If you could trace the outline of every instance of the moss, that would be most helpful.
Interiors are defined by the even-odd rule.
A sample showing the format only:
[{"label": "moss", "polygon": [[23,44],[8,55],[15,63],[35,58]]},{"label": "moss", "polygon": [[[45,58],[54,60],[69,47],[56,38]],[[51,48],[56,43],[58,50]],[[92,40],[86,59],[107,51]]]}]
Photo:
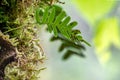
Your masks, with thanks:
[{"label": "moss", "polygon": [[[37,30],[35,26],[36,26],[34,19],[34,10],[38,5],[38,3],[41,4],[41,2],[36,0],[2,0],[0,4],[0,27],[1,33],[0,31],[0,36],[7,41],[8,41],[14,46],[17,53],[16,59],[18,60],[14,62],[13,62],[6,67],[5,72],[5,79],[16,80],[36,80],[39,76],[40,71],[44,69],[44,67],[40,66],[43,62],[45,60],[45,56],[43,51],[40,45],[40,41],[37,35]],[[48,5],[47,4],[43,2],[42,4],[44,5]]]}]

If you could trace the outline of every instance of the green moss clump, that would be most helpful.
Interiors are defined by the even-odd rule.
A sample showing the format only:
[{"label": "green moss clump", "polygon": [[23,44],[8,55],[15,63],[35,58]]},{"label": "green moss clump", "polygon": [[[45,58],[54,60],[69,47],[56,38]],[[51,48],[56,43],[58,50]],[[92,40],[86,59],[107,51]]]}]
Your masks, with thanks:
[{"label": "green moss clump", "polygon": [[47,5],[46,3],[42,1],[42,2],[38,0],[1,0],[0,3],[0,36],[1,36],[11,43],[16,49],[17,55],[16,57],[17,61],[10,64],[6,67],[5,72],[5,80],[37,80],[38,77],[41,70],[46,69],[41,65],[45,59],[45,55],[40,45],[40,41],[38,36],[37,33],[38,32],[36,28],[38,28],[35,26],[37,26],[34,19],[34,11],[37,6],[41,4],[43,5]]}]

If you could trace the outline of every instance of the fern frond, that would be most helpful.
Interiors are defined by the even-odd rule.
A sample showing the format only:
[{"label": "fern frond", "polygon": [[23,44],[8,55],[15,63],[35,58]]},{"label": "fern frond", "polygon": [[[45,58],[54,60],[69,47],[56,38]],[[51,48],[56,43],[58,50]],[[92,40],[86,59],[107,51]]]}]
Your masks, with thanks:
[{"label": "fern frond", "polygon": [[85,47],[80,43],[77,44],[72,41],[69,40],[65,38],[61,35],[60,36],[60,33],[58,37],[54,37],[54,35],[51,39],[51,41],[55,41],[58,40],[62,41],[62,43],[60,47],[59,48],[59,52],[62,52],[63,50],[67,50],[66,51],[63,56],[63,60],[67,60],[69,58],[73,55],[76,55],[80,57],[85,57],[85,54],[83,54],[83,50],[85,50]]},{"label": "fern frond", "polygon": [[54,6],[50,6],[43,10],[44,9],[38,8],[36,11],[36,22],[40,24],[40,25],[43,24],[47,24],[48,26],[48,31],[50,32],[54,31],[53,32],[55,36],[56,37],[57,37],[59,32],[66,38],[70,40],[74,40],[75,42],[77,41],[81,41],[87,44],[88,45],[89,45],[82,37],[80,34],[81,34],[80,32],[78,33],[79,30],[75,31],[77,30],[73,30],[73,26],[74,28],[77,24],[77,23],[76,21],[70,22],[70,18],[71,20],[70,16],[67,16],[66,12],[59,7],[60,6],[52,5]]},{"label": "fern frond", "polygon": [[84,54],[81,52],[85,49],[84,46],[80,43],[83,42],[88,45],[90,46],[90,44],[82,38],[80,30],[77,30],[73,29],[77,24],[77,22],[76,21],[70,22],[71,18],[70,16],[67,16],[66,12],[64,10],[63,11],[61,7],[54,5],[52,6],[50,6],[44,9],[44,12],[43,9],[39,8],[36,11],[36,22],[41,25],[42,24],[47,24],[48,28],[47,28],[50,33],[53,32],[54,34],[54,38],[53,36],[51,40],[53,41],[57,40],[61,40],[62,42],[62,43],[59,50],[60,52],[64,50],[65,49],[67,49],[67,52],[66,50],[64,57],[63,55],[63,59],[67,59],[68,58],[72,55],[75,54],[81,56],[79,57],[84,57]]}]

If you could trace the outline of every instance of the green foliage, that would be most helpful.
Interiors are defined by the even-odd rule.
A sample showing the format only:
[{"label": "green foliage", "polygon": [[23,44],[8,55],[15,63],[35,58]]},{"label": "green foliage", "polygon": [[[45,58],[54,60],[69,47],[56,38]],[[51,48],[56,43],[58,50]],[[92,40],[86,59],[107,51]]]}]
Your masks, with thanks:
[{"label": "green foliage", "polygon": [[118,19],[115,17],[111,17],[113,18],[108,18],[104,19],[98,23],[96,30],[95,37],[94,36],[94,41],[96,48],[96,52],[97,52],[100,59],[101,63],[105,63],[108,62],[111,56],[111,50],[109,48],[113,45],[117,47],[118,48],[120,48],[120,39],[119,32],[118,23]]},{"label": "green foliage", "polygon": [[[70,49],[69,48],[65,54],[64,59],[66,59],[72,55],[70,54],[76,54],[82,56],[83,56],[83,53],[81,53],[82,49],[84,49],[82,44],[81,43],[83,42],[88,45],[90,46],[91,45],[82,38],[80,30],[77,30],[73,29],[77,24],[77,22],[76,21],[70,22],[70,18],[71,19],[69,15],[68,17],[66,13],[63,9],[62,11],[62,8],[56,5],[51,5],[53,6],[49,6],[44,9],[43,8],[39,8],[36,10],[35,19],[36,17],[36,22],[41,25],[43,24],[47,24],[48,28],[48,30],[51,34],[52,31],[54,34],[54,38],[53,36],[52,41],[57,40],[61,40],[63,42],[61,46],[62,50],[61,48],[60,52],[61,50],[62,52],[63,48],[67,48],[69,47],[76,48],[76,51],[73,51]],[[77,48],[78,47],[80,48]]]},{"label": "green foliage", "polygon": [[88,45],[90,44],[88,43],[82,38],[81,33],[79,30],[73,30],[73,26],[74,28],[77,24],[77,23],[76,21],[70,22],[70,16],[66,16],[68,15],[58,6],[54,5],[53,6],[47,7],[47,8],[43,10],[42,8],[38,8],[36,11],[35,18],[36,18],[36,22],[40,24],[40,25],[43,24],[47,24],[48,26],[48,31],[51,32],[53,31],[56,38],[58,35],[58,33],[60,33],[66,38],[73,41],[73,42],[77,42],[80,41],[86,43]]},{"label": "green foliage", "polygon": [[82,12],[82,14],[86,19],[87,20],[91,23],[89,24],[93,23],[91,24],[94,25],[96,20],[102,19],[100,18],[102,17],[108,13],[115,5],[117,0],[72,0],[73,2],[80,12],[81,14]]},{"label": "green foliage", "polygon": [[62,52],[63,50],[67,50],[66,51],[63,57],[63,60],[65,60],[72,56],[72,55],[76,55],[81,57],[85,57],[85,56],[82,51],[86,49],[85,48],[81,43],[77,44],[74,43],[74,42],[67,39],[61,35],[60,36],[60,32],[58,37],[53,36],[51,39],[51,41],[53,41],[60,40],[62,43],[60,47],[59,48],[59,52]]}]

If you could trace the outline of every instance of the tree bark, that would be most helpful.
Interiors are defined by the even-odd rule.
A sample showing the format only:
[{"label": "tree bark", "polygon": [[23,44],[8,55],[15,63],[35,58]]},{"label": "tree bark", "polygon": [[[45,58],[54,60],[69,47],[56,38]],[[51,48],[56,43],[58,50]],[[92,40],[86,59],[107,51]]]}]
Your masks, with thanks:
[{"label": "tree bark", "polygon": [[4,39],[0,36],[0,80],[4,80],[5,73],[4,72],[6,66],[12,62],[16,60],[16,51],[13,45],[8,41]]}]

